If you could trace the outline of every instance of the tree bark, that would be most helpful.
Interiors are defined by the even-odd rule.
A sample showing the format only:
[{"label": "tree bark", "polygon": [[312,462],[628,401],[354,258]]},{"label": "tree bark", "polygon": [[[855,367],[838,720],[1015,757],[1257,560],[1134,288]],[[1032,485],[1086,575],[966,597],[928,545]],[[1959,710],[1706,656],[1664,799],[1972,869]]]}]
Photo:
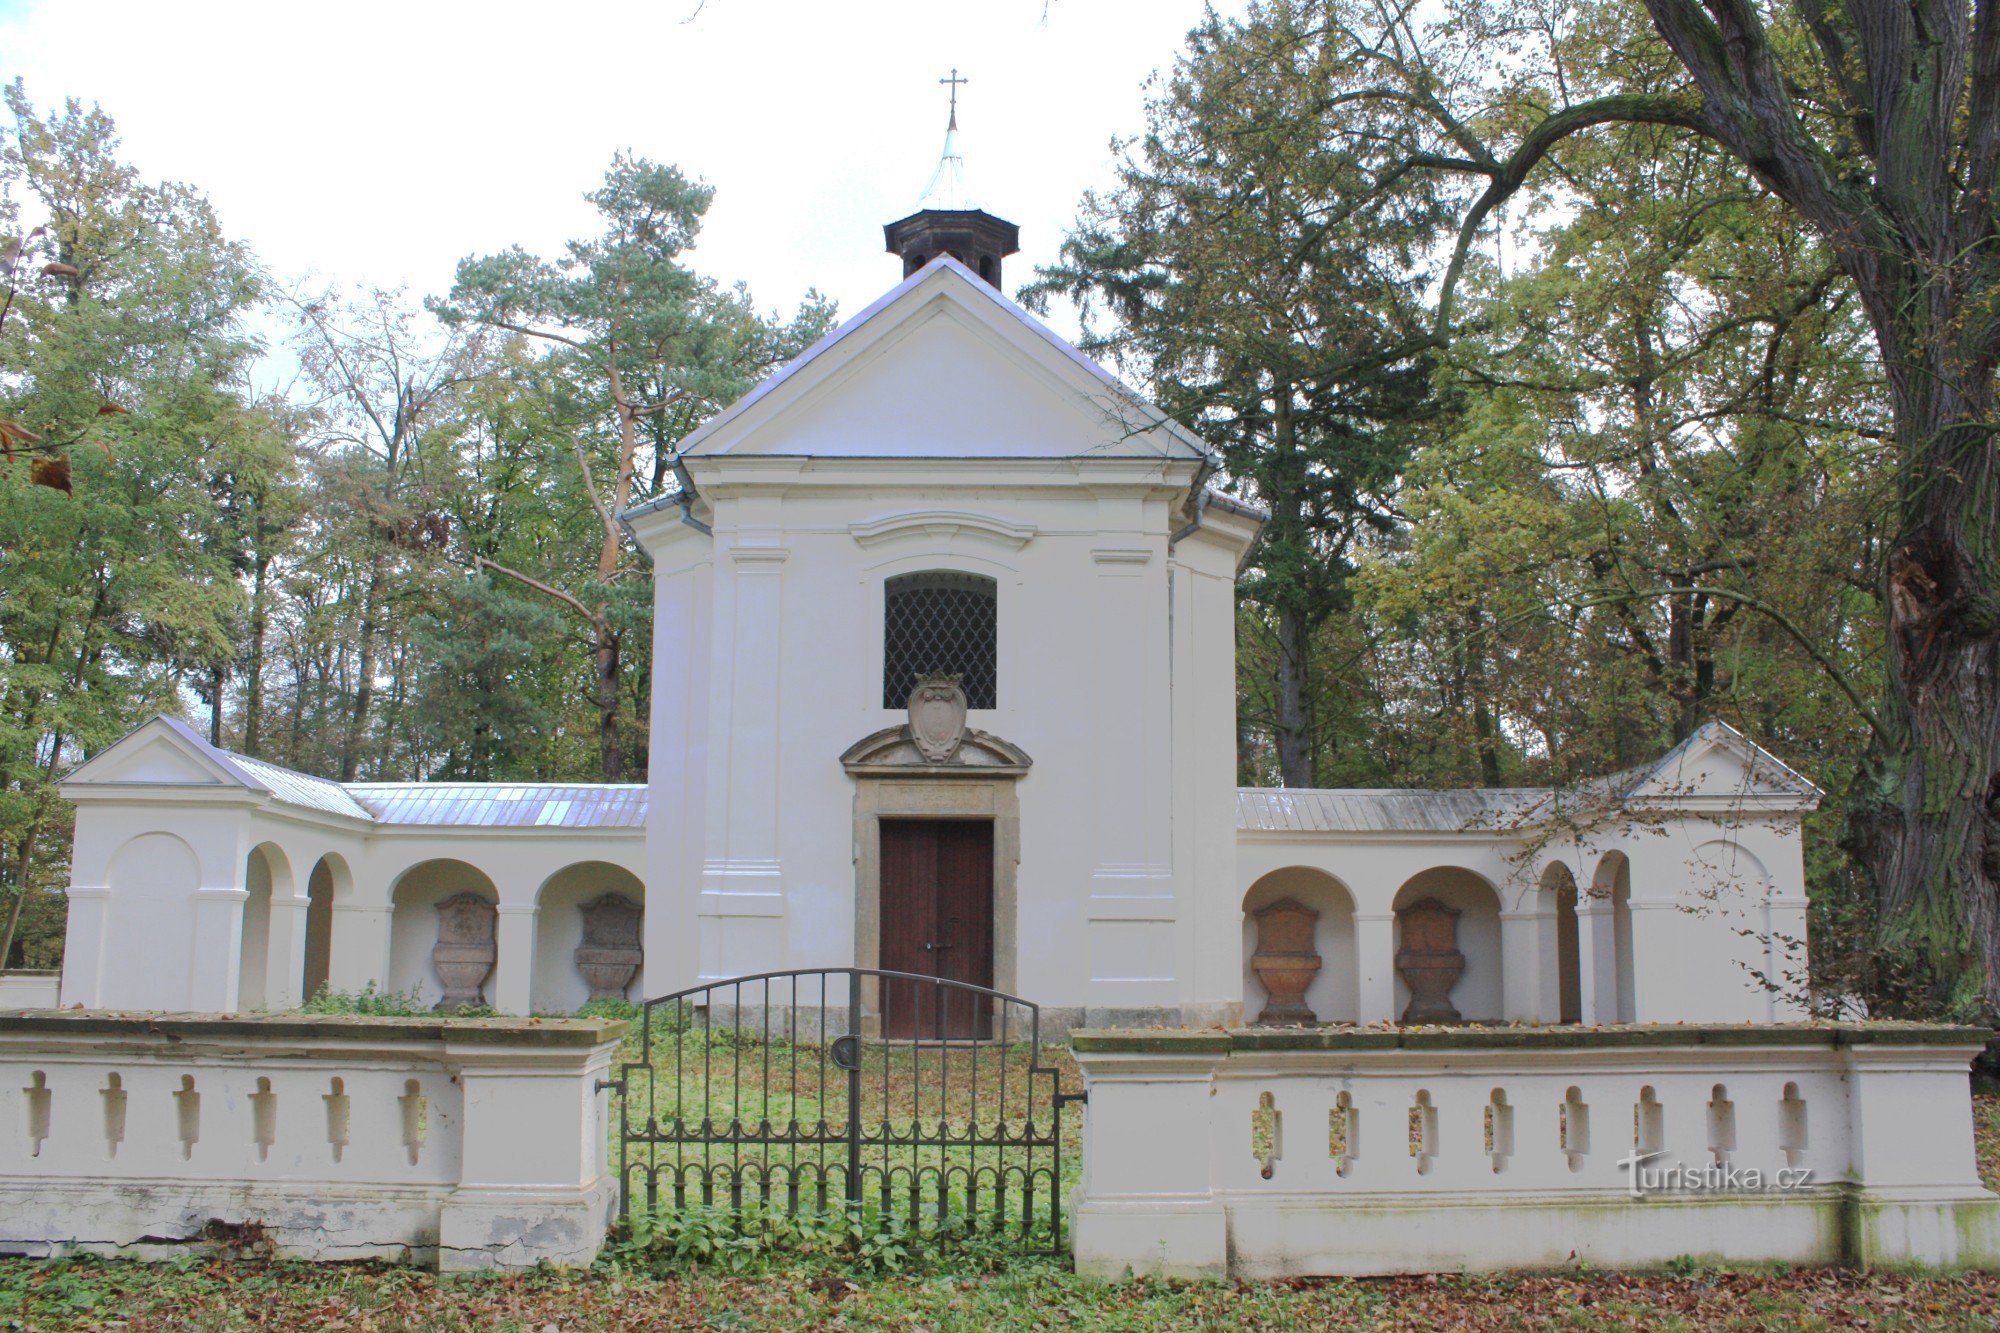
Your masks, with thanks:
[{"label": "tree bark", "polygon": [[1302,616],[1293,608],[1281,607],[1278,613],[1278,644],[1279,648],[1276,744],[1283,786],[1294,788],[1312,787],[1314,780],[1313,759],[1306,699],[1306,655],[1309,650],[1309,635]]},{"label": "tree bark", "polygon": [[[245,698],[242,753],[256,758],[261,750],[264,706],[264,680],[269,619],[268,574],[272,556],[260,551],[254,562],[250,616],[250,640],[245,669]],[[264,535],[260,518],[260,539]]]},{"label": "tree bark", "polygon": [[600,623],[596,656],[596,702],[599,713],[601,769],[605,782],[622,782],[625,778],[624,759],[620,736],[619,682],[621,663],[621,645],[617,636]]},{"label": "tree bark", "polygon": [[[1291,788],[1312,787],[1315,779],[1308,681],[1312,626],[1295,589],[1279,587],[1277,601],[1279,661],[1275,737],[1282,783]],[[1280,378],[1273,387],[1273,466],[1266,470],[1273,492],[1269,497],[1275,538],[1283,546],[1303,542],[1303,497],[1296,463],[1297,445],[1292,383]]]},{"label": "tree bark", "polygon": [[1949,953],[1969,951],[1982,965],[1987,1003],[2000,1007],[2000,468],[1996,468],[1991,424],[1994,404],[1990,383],[1976,396],[1928,368],[1891,376],[1898,402],[1897,445],[1909,465],[1900,536],[1890,551],[1888,573],[1888,668],[1881,714],[1891,740],[1877,746],[1863,770],[1850,816],[1851,844],[1871,871],[1881,911],[1897,933],[1910,932]]},{"label": "tree bark", "polygon": [[378,549],[371,560],[369,580],[364,596],[362,617],[358,632],[358,658],[355,694],[343,740],[340,760],[341,782],[351,782],[357,779],[362,749],[365,742],[374,693],[375,654],[381,591],[385,576],[386,554]]},{"label": "tree bark", "polygon": [[17,845],[17,870],[15,890],[4,929],[0,931],[0,974],[6,971],[18,925],[29,890],[29,873],[36,829],[32,824]]},{"label": "tree bark", "polygon": [[2000,188],[2000,6],[1916,3],[1847,5],[1844,23],[1824,4],[1799,6],[1873,179],[1840,162],[1808,134],[1758,10],[1745,0],[1645,0],[1657,28],[1696,81],[1703,98],[1703,127],[1819,232],[1856,288],[1877,340],[1894,410],[1899,490],[1887,568],[1887,666],[1877,742],[1860,772],[1849,814],[1849,845],[1871,874],[1882,921],[1892,936],[1922,940],[1938,956],[1976,964],[1988,1006],[2000,1008],[2000,451],[1996,451],[1995,370],[2000,361],[2000,258],[1996,258],[1995,188]]}]

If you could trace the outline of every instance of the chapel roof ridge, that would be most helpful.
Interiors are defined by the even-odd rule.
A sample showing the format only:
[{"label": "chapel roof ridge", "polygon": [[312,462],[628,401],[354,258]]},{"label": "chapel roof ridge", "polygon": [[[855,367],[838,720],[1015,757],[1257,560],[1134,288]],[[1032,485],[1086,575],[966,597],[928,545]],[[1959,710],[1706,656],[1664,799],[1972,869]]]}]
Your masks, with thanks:
[{"label": "chapel roof ridge", "polygon": [[[711,448],[713,442],[746,416],[790,395],[804,380],[807,369],[850,344],[863,348],[875,345],[873,335],[890,333],[905,316],[913,316],[938,296],[975,309],[989,309],[1004,318],[999,328],[1019,331],[1021,345],[1055,357],[1047,364],[1086,378],[1093,390],[1134,411],[1145,423],[1133,436],[1159,433],[1165,441],[1155,454],[1113,455],[1117,457],[1172,457],[1175,451],[1219,468],[1221,458],[1206,442],[1047,325],[1019,303],[981,279],[954,256],[942,252],[855,315],[847,319],[740,398],[696,428],[680,443],[676,460],[730,456],[729,447]],[[626,508],[619,517],[627,521],[682,503],[679,491]],[[919,303],[895,309],[926,288],[931,289]]]}]

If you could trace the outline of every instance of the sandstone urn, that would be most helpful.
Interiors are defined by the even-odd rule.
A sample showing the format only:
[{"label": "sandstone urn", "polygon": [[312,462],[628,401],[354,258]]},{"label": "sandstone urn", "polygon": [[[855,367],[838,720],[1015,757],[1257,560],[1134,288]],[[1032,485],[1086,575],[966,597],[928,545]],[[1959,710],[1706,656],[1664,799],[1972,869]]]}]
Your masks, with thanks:
[{"label": "sandstone urn", "polygon": [[483,1003],[482,987],[495,966],[497,911],[493,903],[467,890],[438,903],[439,920],[438,939],[431,956],[445,993],[436,1006],[440,1012]]},{"label": "sandstone urn", "polygon": [[643,958],[640,933],[641,907],[618,893],[607,893],[582,906],[583,938],[573,957],[579,973],[590,989],[589,1000],[622,1000]]},{"label": "sandstone urn", "polygon": [[1398,912],[1402,942],[1394,961],[1412,995],[1401,1020],[1410,1023],[1448,1023],[1460,1021],[1462,1016],[1449,1000],[1451,990],[1465,970],[1465,958],[1456,945],[1457,921],[1461,913],[1435,898],[1424,898]]},{"label": "sandstone urn", "polygon": [[1261,1025],[1303,1024],[1317,1021],[1314,1012],[1304,1003],[1304,995],[1323,963],[1314,946],[1314,930],[1318,912],[1287,896],[1253,913],[1257,928],[1257,947],[1251,958],[1252,969],[1267,992],[1268,1002],[1255,1021]]}]

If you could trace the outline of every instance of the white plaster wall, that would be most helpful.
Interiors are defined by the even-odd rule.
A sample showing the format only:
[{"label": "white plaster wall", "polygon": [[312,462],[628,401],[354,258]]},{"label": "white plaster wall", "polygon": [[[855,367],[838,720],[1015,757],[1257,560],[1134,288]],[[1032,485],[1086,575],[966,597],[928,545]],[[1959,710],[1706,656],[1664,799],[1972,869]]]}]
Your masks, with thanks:
[{"label": "white plaster wall", "polygon": [[0,1010],[56,1008],[60,1001],[60,974],[52,971],[14,972],[0,973]]},{"label": "white plaster wall", "polygon": [[[1647,818],[1566,850],[1532,844],[1533,831],[1503,835],[1488,831],[1410,835],[1242,832],[1237,836],[1236,875],[1240,893],[1287,865],[1313,867],[1339,879],[1353,894],[1357,915],[1355,968],[1363,975],[1362,1022],[1400,1015],[1409,995],[1397,976],[1371,1011],[1367,999],[1370,973],[1381,974],[1397,940],[1368,919],[1391,912],[1411,878],[1443,866],[1459,865],[1493,885],[1502,913],[1519,914],[1518,928],[1494,917],[1486,904],[1459,924],[1469,965],[1452,998],[1465,1016],[1557,1021],[1554,896],[1539,890],[1539,872],[1556,853],[1579,884],[1579,967],[1585,1022],[1774,1022],[1802,1017],[1806,896],[1796,816],[1749,819],[1691,815]],[[1614,912],[1615,854],[1627,857],[1625,913]],[[1783,993],[1772,995],[1754,974],[1785,978]],[[1480,896],[1438,895],[1462,910]],[[1591,887],[1603,867],[1614,868],[1595,897]]]},{"label": "white plaster wall", "polygon": [[[563,870],[549,880],[540,894],[536,928],[536,953],[531,990],[531,1011],[538,1014],[572,1014],[589,999],[589,988],[578,970],[574,955],[583,937],[582,905],[609,893],[616,893],[644,908],[644,886],[630,872],[602,863],[587,863]],[[626,989],[625,999],[643,999],[644,970],[641,966]]]},{"label": "white plaster wall", "polygon": [[239,993],[239,1008],[247,1010],[266,1009],[266,977],[271,951],[273,880],[270,850],[261,847],[252,851],[247,866],[246,887],[248,895],[243,907]]},{"label": "white plaster wall", "polygon": [[[1496,1048],[1427,1043],[1422,1049],[1235,1049],[1227,1033],[1157,1052],[1107,1033],[1085,1039],[1076,1052],[1089,1097],[1072,1235],[1079,1272],[1268,1277],[1554,1267],[1570,1261],[1646,1266],[1687,1254],[1743,1261],[1982,1264],[2000,1261],[2000,1202],[1978,1180],[1965,1068],[1979,1041],[1974,1029],[1842,1046],[1831,1032],[1775,1029],[1768,1043]],[[1766,1181],[1787,1170],[1792,1189],[1749,1193],[1742,1187],[1631,1196],[1636,1105],[1659,1108],[1647,1171],[1700,1170],[1721,1159]],[[1507,1132],[1488,1138],[1488,1107],[1505,1106]],[[1269,1156],[1256,1154],[1253,1123],[1266,1119]],[[1411,1110],[1425,1111],[1429,1130],[1412,1142]]]},{"label": "white plaster wall", "polygon": [[[1016,989],[1043,1004],[1116,1008],[1173,1006],[1194,998],[1193,856],[1224,864],[1234,829],[1227,758],[1205,734],[1199,752],[1217,775],[1187,820],[1206,829],[1175,858],[1176,745],[1166,543],[1178,490],[1151,474],[1081,487],[1072,461],[1022,461],[997,478],[990,467],[920,469],[846,486],[799,484],[799,463],[770,461],[782,481],[736,486],[710,478],[712,544],[674,520],[660,529],[656,624],[678,626],[702,607],[709,566],[690,548],[706,544],[715,556],[705,655],[694,633],[657,647],[667,660],[655,696],[653,801],[655,895],[648,921],[650,995],[708,979],[775,968],[850,965],[856,956],[854,787],[838,756],[861,737],[906,720],[904,710],[881,707],[883,584],[897,574],[948,568],[995,578],[999,635],[997,708],[972,711],[968,724],[1024,747],[1035,766],[1017,787],[1022,819]],[[1024,543],[934,526],[859,541],[850,526],[946,506],[1033,533]],[[1184,709],[1228,715],[1232,637],[1204,638],[1189,684],[1219,692]],[[1239,1003],[1234,950],[1218,999]],[[1224,621],[1220,606],[1203,608],[1211,631]]]},{"label": "white plaster wall", "polygon": [[1243,903],[1241,930],[1241,977],[1244,1021],[1254,1021],[1268,1001],[1268,993],[1258,979],[1250,960],[1257,944],[1256,911],[1288,896],[1319,912],[1314,928],[1314,944],[1321,957],[1321,968],[1306,992],[1305,1000],[1319,1022],[1350,1023],[1358,1020],[1358,985],[1354,916],[1351,896],[1340,883],[1319,870],[1300,867],[1271,872],[1252,886]]},{"label": "white plaster wall", "polygon": [[131,1252],[134,1246],[199,1240],[210,1219],[262,1225],[282,1253],[313,1259],[418,1258],[454,1268],[588,1262],[601,1244],[613,1197],[599,1079],[607,1072],[619,1029],[595,1027],[553,1034],[546,1024],[461,1047],[434,1025],[291,1019],[264,1030],[254,1023],[135,1019],[122,1025],[93,1016],[64,1031],[61,1015],[0,1025],[0,1082],[15,1092],[13,1113],[0,1116],[0,1249],[40,1255]]},{"label": "white plaster wall", "polygon": [[[1461,914],[1457,921],[1457,947],[1465,958],[1465,970],[1453,987],[1448,998],[1465,1021],[1494,1021],[1504,1014],[1503,973],[1498,894],[1474,873],[1455,867],[1439,867],[1420,873],[1399,890],[1392,905],[1397,912],[1421,900],[1433,897]],[[1398,974],[1395,993],[1396,1013],[1399,1018],[1411,999],[1409,990]],[[1398,918],[1394,940],[1396,950],[1402,947],[1401,922]]]},{"label": "white plaster wall", "polygon": [[105,876],[115,904],[108,918],[105,946],[106,964],[99,1002],[103,1007],[141,1007],[164,998],[163,1007],[187,1007],[191,1004],[194,898],[201,884],[201,868],[195,852],[184,839],[168,832],[146,832],[126,840],[111,857]]},{"label": "white plaster wall", "polygon": [[[423,1006],[434,1004],[442,997],[443,989],[430,955],[438,937],[438,903],[466,890],[497,903],[499,898],[492,883],[481,871],[461,861],[434,860],[421,863],[405,873],[395,886],[387,989],[400,993],[414,992]],[[482,993],[488,1004],[494,1000],[494,978],[489,975]]]},{"label": "white plaster wall", "polygon": [[[1254,539],[1251,521],[1211,511],[1203,528],[1181,536],[1169,567],[1172,596],[1172,736],[1174,760],[1173,848],[1176,896],[1184,906],[1179,925],[1179,952],[1189,984],[1182,1019],[1190,1024],[1239,1021],[1243,1017],[1242,961],[1236,946],[1242,897],[1237,878],[1236,777],[1238,739],[1236,709],[1236,572],[1245,541]],[[1330,1011],[1338,1012],[1336,983],[1329,999]]]}]

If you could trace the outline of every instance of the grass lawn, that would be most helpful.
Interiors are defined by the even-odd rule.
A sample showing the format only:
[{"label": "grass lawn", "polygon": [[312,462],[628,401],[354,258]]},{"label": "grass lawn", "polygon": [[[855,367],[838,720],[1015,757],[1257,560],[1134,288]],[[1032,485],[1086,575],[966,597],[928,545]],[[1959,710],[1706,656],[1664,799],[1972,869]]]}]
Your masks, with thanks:
[{"label": "grass lawn", "polygon": [[[445,1277],[392,1264],[306,1265],[240,1257],[151,1266],[128,1261],[0,1261],[0,1330],[314,1328],[367,1329],[796,1329],[810,1327],[927,1329],[1380,1328],[1577,1328],[1991,1329],[2000,1326],[2000,1274],[1975,1274],[1944,1278],[1809,1269],[1691,1270],[1639,1275],[1576,1272],[1504,1278],[1450,1277],[1258,1284],[1138,1282],[1110,1285],[1080,1280],[1055,1261],[978,1245],[912,1257],[902,1272],[857,1272],[840,1249],[757,1257],[747,1273],[608,1260],[582,1273],[545,1272],[505,1277]],[[1988,1184],[2000,1188],[2000,1097],[1980,1097],[1976,1102],[1980,1160]]]}]

